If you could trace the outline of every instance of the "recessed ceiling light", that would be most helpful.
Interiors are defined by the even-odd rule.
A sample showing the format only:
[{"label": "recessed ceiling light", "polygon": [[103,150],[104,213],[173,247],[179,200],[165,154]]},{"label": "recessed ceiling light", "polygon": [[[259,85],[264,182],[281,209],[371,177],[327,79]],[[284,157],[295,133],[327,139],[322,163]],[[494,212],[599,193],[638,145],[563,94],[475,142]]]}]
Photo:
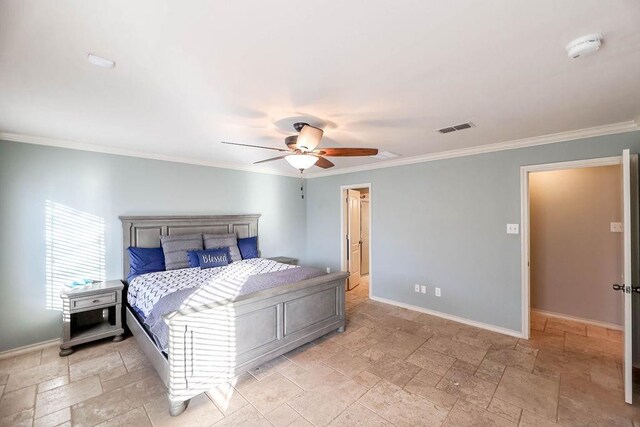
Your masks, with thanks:
[{"label": "recessed ceiling light", "polygon": [[378,154],[369,157],[382,160],[391,159],[397,157],[399,157],[399,154],[387,151],[379,151]]},{"label": "recessed ceiling light", "polygon": [[102,57],[89,53],[88,56],[88,60],[91,64],[104,68],[111,68],[115,67],[115,62],[111,60]]}]

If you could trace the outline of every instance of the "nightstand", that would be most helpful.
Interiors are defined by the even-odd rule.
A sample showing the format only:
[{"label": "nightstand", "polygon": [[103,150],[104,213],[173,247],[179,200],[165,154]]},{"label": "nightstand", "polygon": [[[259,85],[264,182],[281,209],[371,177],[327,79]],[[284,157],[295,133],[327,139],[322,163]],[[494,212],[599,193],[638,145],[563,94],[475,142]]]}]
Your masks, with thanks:
[{"label": "nightstand", "polygon": [[283,256],[276,256],[278,257],[266,258],[280,263],[286,264],[297,265],[298,260],[297,259]]},{"label": "nightstand", "polygon": [[62,342],[60,346],[60,356],[67,356],[73,353],[73,346],[113,336],[113,341],[119,341],[123,339],[124,331],[122,324],[122,291],[124,286],[122,282],[118,280],[100,282],[78,288],[66,288],[62,290],[61,295],[63,302],[63,325]]}]

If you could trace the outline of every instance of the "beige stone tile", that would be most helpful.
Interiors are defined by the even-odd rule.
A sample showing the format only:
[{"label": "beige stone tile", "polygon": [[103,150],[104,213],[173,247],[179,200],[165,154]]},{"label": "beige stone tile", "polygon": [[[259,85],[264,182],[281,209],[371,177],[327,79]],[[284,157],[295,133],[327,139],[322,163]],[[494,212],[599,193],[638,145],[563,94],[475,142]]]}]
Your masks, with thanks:
[{"label": "beige stone tile", "polygon": [[0,374],[9,374],[31,368],[40,365],[41,357],[41,349],[36,351],[27,353],[16,356],[10,358],[0,359]]},{"label": "beige stone tile", "polygon": [[566,319],[562,319],[553,317],[549,317],[546,325],[545,332],[551,329],[559,331],[570,332],[579,335],[586,336],[586,325],[579,322]]},{"label": "beige stone tile", "polygon": [[423,325],[415,321],[408,320],[397,317],[392,315],[388,315],[384,317],[384,327],[391,330],[402,331],[407,333],[416,335],[419,330],[422,329]]},{"label": "beige stone tile", "polygon": [[[143,427],[152,426],[150,421],[144,408],[140,407],[110,419],[97,425],[99,427],[121,427],[130,426]],[[195,426],[198,424],[190,424],[186,422],[180,425],[188,426],[191,425]]]},{"label": "beige stone tile", "polygon": [[509,427],[513,427],[517,426],[517,423],[490,412],[484,409],[463,400],[459,400],[450,412],[446,420],[442,426],[447,427],[476,426]]},{"label": "beige stone tile", "polygon": [[6,374],[0,373],[0,385],[6,385],[7,381],[8,381],[8,376],[10,375]]},{"label": "beige stone tile", "polygon": [[280,356],[259,366],[248,372],[259,380],[273,373],[277,372],[281,370],[293,362],[282,356]]},{"label": "beige stone tile", "polygon": [[623,331],[621,330],[616,330],[608,329],[607,332],[609,338],[615,340],[619,342],[622,342],[624,338],[623,335]]},{"label": "beige stone tile", "polygon": [[151,367],[148,367],[118,376],[108,380],[102,380],[102,388],[104,392],[108,392],[115,389],[137,382],[148,377],[154,377],[160,380],[155,370]]},{"label": "beige stone tile", "polygon": [[127,371],[131,372],[137,370],[150,366],[150,363],[143,352],[136,346],[133,346],[128,348],[122,349],[119,351]]},{"label": "beige stone tile", "polygon": [[263,414],[270,412],[298,395],[302,393],[302,389],[279,373],[275,373],[267,377],[260,381],[243,386],[239,390],[245,399],[246,399],[257,409]]},{"label": "beige stone tile", "polygon": [[441,408],[420,396],[410,393],[403,389],[395,385],[385,381],[381,381],[357,401],[370,410],[396,425],[401,427],[406,426],[440,426],[445,419],[448,413],[447,409]]},{"label": "beige stone tile", "polygon": [[388,421],[358,403],[355,403],[350,406],[335,419],[331,422],[330,426],[339,427],[349,427],[353,426],[358,427],[380,427],[393,426]]},{"label": "beige stone tile", "polygon": [[60,349],[58,345],[47,347],[42,350],[40,364],[43,365],[53,364],[68,365],[69,360],[68,357],[63,357],[59,356]]},{"label": "beige stone tile", "polygon": [[490,360],[499,364],[518,368],[528,372],[532,372],[535,362],[536,357],[535,356],[511,349],[490,349],[486,355],[486,359]]},{"label": "beige stone tile", "polygon": [[555,351],[549,351],[541,349],[536,359],[533,372],[538,375],[555,380],[559,380],[561,374],[569,374],[573,376],[578,376],[589,377],[589,365],[584,361],[576,358],[565,352],[560,353]]},{"label": "beige stone tile", "polygon": [[31,427],[33,420],[33,409],[29,409],[10,415],[6,415],[0,411],[0,427]]},{"label": "beige stone tile", "polygon": [[402,359],[406,358],[408,356],[421,346],[426,340],[425,338],[401,331],[396,331],[372,346],[371,347],[372,351],[390,355]]},{"label": "beige stone tile", "polygon": [[444,375],[453,365],[457,361],[454,357],[445,355],[436,351],[430,349],[423,345],[408,357],[406,360],[411,363],[422,368],[440,375]]},{"label": "beige stone tile", "polygon": [[609,339],[609,336],[607,332],[607,328],[602,327],[588,324],[584,326],[586,326],[586,330],[587,336],[592,338]]},{"label": "beige stone tile", "polygon": [[377,376],[367,371],[364,371],[353,377],[353,380],[369,389],[376,385],[381,379]]},{"label": "beige stone tile", "polygon": [[99,395],[102,391],[98,377],[94,376],[41,393],[36,396],[35,414],[36,418],[52,413],[82,401]]},{"label": "beige stone tile", "polygon": [[496,389],[496,385],[466,372],[453,369],[450,369],[436,386],[437,389],[442,390],[451,395],[462,398],[483,408],[487,408]]},{"label": "beige stone tile", "polygon": [[352,351],[357,351],[372,346],[389,335],[389,332],[383,329],[379,329],[364,326],[357,328],[350,334],[342,334],[342,336],[332,338],[337,343]]},{"label": "beige stone tile", "polygon": [[6,385],[0,385],[0,398],[1,398],[4,392],[5,386]]},{"label": "beige stone tile", "polygon": [[640,420],[640,407],[624,404],[624,394],[622,390],[614,391],[591,382],[581,377],[571,377],[562,375],[561,380],[559,397],[558,420],[559,424],[576,425],[585,425],[591,423],[592,425],[625,426],[629,425],[631,419]]},{"label": "beige stone tile", "polygon": [[218,385],[207,392],[207,394],[223,415],[227,416],[247,405],[248,403],[244,397],[229,383],[224,383]]},{"label": "beige stone tile", "polygon": [[223,415],[204,392],[192,398],[186,410],[179,417],[172,417],[169,412],[169,403],[167,395],[161,395],[145,404],[144,407],[149,418],[154,426],[206,426],[214,424],[222,419]]},{"label": "beige stone tile", "polygon": [[435,388],[436,384],[440,381],[441,377],[435,374],[425,370],[421,370],[414,378],[410,380],[404,388],[410,392],[418,395],[443,408],[451,408],[459,398],[442,390]]},{"label": "beige stone tile", "polygon": [[464,343],[446,338],[434,337],[429,339],[425,345],[427,348],[441,353],[467,362],[475,365],[479,365],[487,352],[486,350]]},{"label": "beige stone tile", "polygon": [[531,331],[529,340],[520,339],[518,345],[528,347],[534,349],[542,349],[562,351],[564,350],[564,333],[560,334],[561,335],[536,331]]},{"label": "beige stone tile", "polygon": [[34,407],[34,401],[36,393],[36,385],[32,385],[12,392],[5,392],[0,400],[0,413],[4,416],[12,415],[30,409]]},{"label": "beige stone tile", "polygon": [[334,387],[317,389],[306,392],[288,402],[289,405],[306,419],[316,426],[323,426],[328,424],[348,407],[365,393],[368,390],[351,379]]},{"label": "beige stone tile", "polygon": [[[102,340],[74,347],[74,353],[66,357],[69,365],[70,365],[84,361],[97,358],[106,354],[112,353],[119,350],[120,346],[108,339],[106,340]],[[125,341],[136,342],[131,337]],[[127,345],[133,345],[132,343]]]},{"label": "beige stone tile", "polygon": [[521,417],[519,427],[556,427],[560,426],[556,422],[545,419],[529,411],[523,410]]},{"label": "beige stone tile", "polygon": [[281,373],[283,375],[305,391],[315,390],[320,388],[335,387],[349,379],[347,376],[335,370],[328,366],[322,364],[318,364],[308,369],[296,368],[298,369],[291,369]]},{"label": "beige stone tile", "polygon": [[313,424],[312,424],[304,418],[303,417],[299,417],[288,426],[291,427],[314,427]]},{"label": "beige stone tile", "polygon": [[474,374],[477,370],[479,366],[477,365],[472,364],[462,360],[457,359],[454,363],[452,367],[454,369],[466,372],[470,374]]},{"label": "beige stone tile", "polygon": [[506,367],[506,365],[485,358],[480,365],[476,371],[475,376],[492,383],[498,384],[501,378]]},{"label": "beige stone tile", "polygon": [[247,405],[215,424],[218,427],[245,427],[249,426],[254,427],[272,427],[271,423],[251,405]]},{"label": "beige stone tile", "polygon": [[530,326],[532,330],[543,331],[544,331],[546,325],[547,319],[547,318],[534,312],[531,312],[530,319]]},{"label": "beige stone tile", "polygon": [[341,373],[350,377],[356,376],[370,367],[374,361],[356,352],[346,351],[337,354],[328,359],[325,360],[324,363]]},{"label": "beige stone tile", "polygon": [[69,383],[69,378],[68,374],[63,376],[59,377],[40,383],[37,388],[37,393],[42,393],[67,384]]},{"label": "beige stone tile", "polygon": [[522,412],[522,409],[516,406],[496,398],[493,398],[487,410],[498,415],[499,415],[508,420],[518,423]]},{"label": "beige stone tile", "polygon": [[513,367],[507,367],[495,393],[494,397],[542,416],[550,420],[555,420],[556,418],[558,403],[558,394],[559,386],[557,381],[547,379],[540,376],[531,374]]},{"label": "beige stone tile", "polygon": [[287,404],[284,404],[272,411],[266,415],[267,420],[275,427],[283,427],[288,426],[301,416]]},{"label": "beige stone tile", "polygon": [[402,387],[422,369],[413,364],[391,356],[385,355],[367,370],[370,372],[398,386]]},{"label": "beige stone tile", "polygon": [[[160,396],[165,394],[166,389],[159,379],[154,377],[148,377],[140,381],[99,395],[72,405],[71,410],[74,423],[85,425],[95,425],[119,415],[123,414],[141,406]],[[72,383],[68,386],[71,386],[78,383]]]},{"label": "beige stone tile", "polygon": [[535,357],[538,354],[539,350],[530,346],[517,343],[519,344],[516,344],[515,350]]},{"label": "beige stone tile", "polygon": [[407,309],[400,307],[394,307],[389,311],[389,315],[391,315],[402,319],[414,321],[418,321],[421,317],[421,313],[417,311]]},{"label": "beige stone tile", "polygon": [[33,427],[44,427],[57,426],[71,420],[71,414],[70,409],[71,408],[67,407],[60,410],[50,414],[37,419],[34,422]]},{"label": "beige stone tile", "polygon": [[622,360],[622,353],[623,349],[622,344],[610,340],[606,340],[577,335],[568,332],[565,336],[565,350],[568,351],[596,356],[614,357],[617,360]]},{"label": "beige stone tile", "polygon": [[337,353],[329,354],[320,350],[315,348],[317,346],[312,343],[308,343],[285,354],[284,356],[298,365],[307,368],[325,360]]},{"label": "beige stone tile", "polygon": [[67,366],[55,364],[50,364],[46,365],[41,365],[15,372],[9,375],[8,381],[6,385],[5,392],[9,392],[24,387],[38,384],[60,376],[67,375]]}]

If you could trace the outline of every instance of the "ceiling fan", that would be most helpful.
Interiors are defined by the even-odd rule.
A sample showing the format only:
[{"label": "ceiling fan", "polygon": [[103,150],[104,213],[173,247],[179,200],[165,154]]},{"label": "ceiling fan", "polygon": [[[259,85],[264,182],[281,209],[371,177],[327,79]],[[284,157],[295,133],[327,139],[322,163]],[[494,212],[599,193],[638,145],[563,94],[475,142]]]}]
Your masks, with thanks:
[{"label": "ceiling fan", "polygon": [[315,127],[303,122],[298,122],[293,124],[293,128],[300,134],[290,136],[284,139],[288,149],[246,144],[227,142],[223,141],[222,143],[232,145],[259,148],[273,150],[288,153],[280,156],[255,162],[253,164],[258,164],[283,159],[302,172],[310,167],[314,165],[324,169],[332,168],[334,164],[324,157],[345,157],[372,156],[378,154],[378,149],[370,148],[317,148],[324,133],[322,129]]}]

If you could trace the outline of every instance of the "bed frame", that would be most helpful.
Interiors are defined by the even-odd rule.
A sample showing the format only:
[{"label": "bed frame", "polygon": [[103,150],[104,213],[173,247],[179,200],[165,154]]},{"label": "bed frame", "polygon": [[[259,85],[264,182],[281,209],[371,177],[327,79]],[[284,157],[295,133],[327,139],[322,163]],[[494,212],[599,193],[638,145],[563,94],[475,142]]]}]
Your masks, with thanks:
[{"label": "bed frame", "polygon": [[[348,273],[338,272],[242,296],[236,299],[173,312],[163,316],[169,328],[168,357],[157,348],[152,338],[127,304],[126,311],[126,322],[137,342],[168,388],[171,416],[177,416],[185,410],[191,398],[213,387],[334,330],[345,331],[345,283]],[[123,231],[123,279],[129,274],[128,247],[160,247],[160,236],[174,234],[205,233],[236,233],[239,238],[258,236],[258,215],[232,215],[228,216],[121,216]]]}]

